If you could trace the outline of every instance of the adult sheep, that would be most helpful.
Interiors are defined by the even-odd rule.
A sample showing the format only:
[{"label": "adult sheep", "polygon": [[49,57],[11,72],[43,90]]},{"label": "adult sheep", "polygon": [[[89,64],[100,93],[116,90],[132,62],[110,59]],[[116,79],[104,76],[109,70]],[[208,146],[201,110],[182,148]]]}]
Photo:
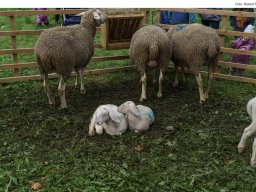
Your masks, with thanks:
[{"label": "adult sheep", "polygon": [[[200,24],[189,24],[187,25],[183,24],[181,25],[171,26],[168,32],[168,36],[172,47],[172,59],[174,63],[175,69],[175,79],[174,86],[179,86],[178,71],[178,66],[180,66],[182,71],[182,80],[184,84],[184,67],[191,69],[196,78],[199,90],[200,100],[200,104],[207,99],[212,77],[213,72],[217,65],[217,61],[220,49],[220,40],[217,32],[213,29]],[[204,94],[203,87],[203,83],[202,78],[200,72],[200,67],[207,64],[208,68],[208,85]]]},{"label": "adult sheep", "polygon": [[79,85],[78,84],[78,79],[80,75],[80,91],[83,95],[85,92],[83,81],[83,69],[89,62],[94,52],[94,48],[93,41],[96,31],[96,27],[104,22],[104,17],[100,10],[96,9],[89,9],[88,11],[80,13],[81,21],[79,25],[70,26],[66,27],[56,27],[43,31],[36,42],[34,54],[35,52],[36,62],[38,66],[44,82],[44,88],[49,100],[49,104],[54,104],[54,98],[52,97],[48,81],[48,73],[53,72],[57,72],[60,76],[60,80],[59,84],[58,89],[60,95],[61,103],[61,108],[67,108],[67,105],[65,95],[65,88],[66,82],[74,68],[77,76],[75,86]]},{"label": "adult sheep", "polygon": [[145,71],[147,67],[157,69],[155,68],[160,68],[159,84],[159,88],[157,96],[160,97],[162,96],[162,88],[163,74],[166,70],[168,66],[171,55],[170,47],[168,38],[167,34],[164,30],[157,26],[149,25],[142,28],[135,32],[131,40],[129,55],[132,62],[135,66],[135,68],[139,71],[141,75],[142,89],[140,101],[146,100],[146,75]]}]

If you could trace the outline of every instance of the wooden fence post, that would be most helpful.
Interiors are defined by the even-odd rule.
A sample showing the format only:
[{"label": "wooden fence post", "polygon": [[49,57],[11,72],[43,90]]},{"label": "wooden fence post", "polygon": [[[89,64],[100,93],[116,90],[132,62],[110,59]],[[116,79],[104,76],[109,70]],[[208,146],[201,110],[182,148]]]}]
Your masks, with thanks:
[{"label": "wooden fence post", "polygon": [[156,9],[156,17],[155,24],[159,24],[160,22],[160,10]]},{"label": "wooden fence post", "polygon": [[[222,17],[221,24],[221,29],[222,31],[226,31],[227,21],[227,16],[223,15]],[[220,35],[220,45],[221,47],[225,47],[225,35]],[[223,60],[224,56],[224,53],[222,52],[221,51],[218,59],[218,63]],[[216,73],[220,73],[221,68],[220,64],[217,69]]]},{"label": "wooden fence post", "polygon": [[[10,29],[11,31],[15,31],[15,21],[14,16],[9,16],[10,25]],[[11,36],[12,47],[13,49],[17,49],[16,38],[16,36],[14,35]],[[18,64],[18,58],[17,53],[13,53],[13,64]],[[19,70],[18,68],[14,68],[13,75],[14,76],[16,77],[19,76]]]}]

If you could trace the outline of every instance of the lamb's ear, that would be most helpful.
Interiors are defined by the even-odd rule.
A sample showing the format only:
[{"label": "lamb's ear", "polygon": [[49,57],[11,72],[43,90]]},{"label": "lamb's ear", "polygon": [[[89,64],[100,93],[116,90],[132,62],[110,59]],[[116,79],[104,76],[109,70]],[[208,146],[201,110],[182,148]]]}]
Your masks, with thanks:
[{"label": "lamb's ear", "polygon": [[120,123],[120,120],[117,115],[115,115],[114,111],[112,109],[108,109],[110,118],[115,122],[118,123]]},{"label": "lamb's ear", "polygon": [[137,107],[135,106],[137,105],[133,105],[133,107],[132,105],[130,109],[131,111],[134,115],[139,116],[139,112]]}]

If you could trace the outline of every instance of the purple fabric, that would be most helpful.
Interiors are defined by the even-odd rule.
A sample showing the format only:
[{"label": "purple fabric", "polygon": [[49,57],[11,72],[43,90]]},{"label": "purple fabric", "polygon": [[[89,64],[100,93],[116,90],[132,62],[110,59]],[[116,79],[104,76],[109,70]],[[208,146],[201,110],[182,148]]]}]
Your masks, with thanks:
[{"label": "purple fabric", "polygon": [[[36,24],[37,26],[41,26],[42,21],[46,26],[49,26],[49,21],[47,15],[38,15],[36,20]],[[33,10],[47,10],[47,8],[33,8]]]},{"label": "purple fabric", "polygon": [[[253,50],[255,44],[254,39],[249,38],[245,39],[242,37],[240,37],[235,40],[231,42],[231,47],[235,49],[244,50]],[[248,63],[250,56],[246,55],[233,54],[232,57],[231,62],[243,64],[248,64]]]}]

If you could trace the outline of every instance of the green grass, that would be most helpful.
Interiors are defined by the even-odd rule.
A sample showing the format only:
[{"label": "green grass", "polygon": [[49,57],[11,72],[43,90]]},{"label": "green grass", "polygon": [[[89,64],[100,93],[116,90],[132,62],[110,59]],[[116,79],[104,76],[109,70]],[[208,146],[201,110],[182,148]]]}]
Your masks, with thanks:
[{"label": "green grass", "polygon": [[[241,156],[237,153],[236,148],[244,128],[249,124],[250,120],[246,112],[246,104],[249,99],[255,96],[255,85],[214,79],[208,100],[201,111],[198,103],[199,99],[197,85],[194,77],[186,74],[186,85],[175,89],[171,86],[174,78],[173,73],[166,73],[163,89],[163,98],[159,99],[155,96],[158,88],[152,85],[152,74],[149,74],[147,100],[144,104],[152,108],[157,119],[148,131],[138,134],[128,131],[120,137],[112,137],[106,134],[88,137],[88,128],[91,116],[99,104],[113,103],[118,105],[129,99],[139,104],[141,86],[139,82],[139,74],[135,72],[124,73],[105,74],[86,77],[86,95],[80,95],[78,90],[74,88],[74,78],[70,78],[66,90],[66,95],[69,108],[65,110],[60,109],[60,100],[57,92],[58,80],[49,80],[56,100],[56,109],[52,108],[48,105],[41,81],[31,81],[9,84],[0,84],[0,191],[23,192],[32,191],[29,181],[42,183],[42,192],[84,191],[88,192],[101,191],[153,191],[219,191],[223,192],[236,191],[247,192],[256,190],[256,171],[249,166],[253,138],[249,139],[245,152]],[[94,62],[88,65],[87,69],[92,69],[115,66],[126,66],[131,64],[129,60],[122,61]],[[35,29],[35,17],[17,17],[17,29]],[[36,40],[36,37],[18,37],[18,47],[32,47]],[[96,49],[94,56],[127,54],[127,50],[110,51]],[[18,58],[20,62],[31,62],[35,60],[33,54],[21,54]],[[10,39],[0,37],[0,49],[10,49]],[[7,55],[0,55],[0,64],[11,63],[13,59]],[[22,69],[20,74],[25,75],[38,74],[37,69]],[[0,19],[1,30],[8,30],[8,20]],[[0,71],[0,77],[11,77],[12,70]],[[142,151],[137,151],[133,148],[138,145],[142,145]],[[54,26],[52,15],[49,22]],[[251,63],[255,63],[255,58],[251,58]],[[227,37],[226,44],[230,41]],[[229,59],[227,54],[224,59]],[[95,40],[99,40],[98,35]]]},{"label": "green grass", "polygon": [[[256,191],[255,179],[256,173],[249,165],[251,151],[252,139],[248,140],[248,145],[244,154],[240,155],[235,150],[243,130],[250,122],[245,107],[247,100],[255,95],[255,85],[218,80],[214,80],[209,99],[200,111],[198,93],[195,77],[188,75],[186,85],[175,89],[171,86],[174,77],[172,73],[166,73],[164,84],[164,96],[160,99],[156,99],[156,87],[152,86],[152,78],[148,83],[148,100],[145,104],[153,109],[157,119],[148,131],[138,134],[129,131],[120,137],[112,137],[105,134],[92,137],[88,137],[88,126],[92,115],[97,106],[101,104],[111,103],[120,104],[127,100],[132,100],[138,103],[140,93],[139,74],[131,72],[126,73],[109,74],[87,77],[86,84],[87,95],[83,96],[74,87],[74,79],[69,81],[66,92],[69,109],[64,111],[59,108],[60,101],[57,92],[58,80],[51,80],[51,86],[54,91],[56,102],[56,110],[47,105],[47,99],[42,87],[42,83],[38,81],[0,85],[0,122],[1,126],[0,143],[0,191],[29,191],[29,181],[35,181],[41,183],[43,187],[42,191]],[[139,153],[133,148],[139,144],[144,148]]]}]

